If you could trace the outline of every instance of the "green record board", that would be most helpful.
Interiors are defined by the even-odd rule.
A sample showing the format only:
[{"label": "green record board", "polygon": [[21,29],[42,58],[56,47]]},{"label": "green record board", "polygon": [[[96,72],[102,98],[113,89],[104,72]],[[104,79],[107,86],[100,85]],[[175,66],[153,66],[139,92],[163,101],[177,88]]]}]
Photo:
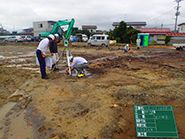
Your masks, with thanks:
[{"label": "green record board", "polygon": [[143,105],[144,106],[135,105],[134,108],[135,123],[136,131],[136,136],[139,137],[144,137],[163,138],[179,138],[177,129],[176,124],[173,108],[172,106],[165,106],[149,105],[151,106]]}]

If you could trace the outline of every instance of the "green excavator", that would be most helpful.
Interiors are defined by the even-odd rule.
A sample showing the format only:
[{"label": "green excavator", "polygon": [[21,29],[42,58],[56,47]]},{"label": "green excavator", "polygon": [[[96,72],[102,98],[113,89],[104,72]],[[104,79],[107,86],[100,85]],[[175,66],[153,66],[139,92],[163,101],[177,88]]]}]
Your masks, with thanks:
[{"label": "green excavator", "polygon": [[[60,20],[54,24],[54,25],[51,32],[45,31],[47,32],[41,32],[40,37],[43,38],[49,36],[51,34],[58,34],[60,38],[59,40],[65,39],[65,40],[69,39],[70,35],[71,35],[75,20],[73,18],[70,20],[68,19],[64,20]],[[64,25],[68,25],[68,27],[67,32],[65,36],[63,34],[63,28],[62,30],[61,26],[66,26]]]},{"label": "green excavator", "polygon": [[[67,62],[69,70],[69,74],[71,75],[70,64],[69,56],[72,56],[70,52],[68,47],[69,45],[69,39],[70,35],[71,35],[75,20],[72,18],[71,20],[65,19],[67,20],[60,20],[54,24],[54,25],[51,32],[41,32],[40,37],[44,37],[42,38],[49,36],[51,34],[58,34],[60,38],[61,36],[62,38],[63,44],[65,47],[63,51],[62,52],[61,56],[60,56],[58,61],[56,63],[54,67],[53,66],[51,73],[55,67],[58,63],[60,59],[64,56],[65,50],[66,52]],[[61,26],[66,26],[64,25],[68,25],[68,27],[65,37],[63,34],[63,28],[62,30]]]}]

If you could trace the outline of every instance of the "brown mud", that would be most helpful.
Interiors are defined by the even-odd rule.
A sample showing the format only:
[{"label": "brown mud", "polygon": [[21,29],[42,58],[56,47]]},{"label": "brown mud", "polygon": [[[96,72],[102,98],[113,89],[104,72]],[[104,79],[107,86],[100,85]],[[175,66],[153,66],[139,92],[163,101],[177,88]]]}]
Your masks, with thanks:
[{"label": "brown mud", "polygon": [[[86,44],[76,43],[69,47],[71,53],[75,56],[81,56],[85,58],[89,61],[89,67],[86,69],[90,74],[80,79],[74,76],[70,76],[59,71],[55,72],[49,73],[50,68],[47,69],[50,79],[46,80],[41,79],[39,69],[35,64],[35,53],[38,43],[4,43],[0,45],[0,75],[0,105],[1,107],[0,114],[8,102],[16,102],[0,121],[0,138],[5,139],[13,139],[17,138],[24,139],[104,139],[136,139],[133,105],[172,105],[173,107],[179,135],[179,138],[185,138],[185,122],[184,118],[185,112],[185,51],[177,51],[171,47],[143,48],[137,50],[133,48],[133,52],[126,53],[122,51],[122,46],[109,46],[108,48],[96,47],[88,47]],[[67,69],[67,65],[62,66],[60,62],[58,67],[62,70]],[[58,47],[60,55],[64,48],[59,45]]]}]

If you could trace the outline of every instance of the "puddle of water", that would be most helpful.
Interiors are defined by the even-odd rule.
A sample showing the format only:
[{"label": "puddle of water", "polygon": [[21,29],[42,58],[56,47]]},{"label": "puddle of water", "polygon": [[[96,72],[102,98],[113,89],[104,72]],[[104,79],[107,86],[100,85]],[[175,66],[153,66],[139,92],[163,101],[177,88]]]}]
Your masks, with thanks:
[{"label": "puddle of water", "polygon": [[0,54],[0,59],[3,59],[5,57],[1,55]]},{"label": "puddle of water", "polygon": [[10,102],[8,103],[1,108],[0,109],[0,121],[2,121],[5,115],[14,107],[16,103],[12,102]]},{"label": "puddle of water", "polygon": [[[16,67],[29,66],[35,66],[35,64],[19,64],[21,65],[11,64],[13,65],[9,65],[5,67]],[[31,68],[30,67],[30,69],[31,69]],[[33,69],[34,69],[34,68],[33,67]]]},{"label": "puddle of water", "polygon": [[[12,56],[2,57],[5,59],[10,59],[17,58],[21,58],[24,57],[22,58],[27,57],[35,56],[35,52],[30,52],[30,53],[16,56]],[[11,55],[11,52],[10,53]]]}]

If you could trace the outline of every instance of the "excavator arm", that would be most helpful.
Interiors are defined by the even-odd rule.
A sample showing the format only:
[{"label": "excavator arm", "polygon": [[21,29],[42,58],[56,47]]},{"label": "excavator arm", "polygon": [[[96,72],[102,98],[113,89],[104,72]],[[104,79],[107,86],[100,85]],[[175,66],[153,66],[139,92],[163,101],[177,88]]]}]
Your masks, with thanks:
[{"label": "excavator arm", "polygon": [[68,25],[67,33],[66,34],[65,39],[69,39],[67,38],[71,35],[75,20],[72,18],[70,22],[68,19],[64,20],[60,20],[54,24],[53,29],[52,28],[51,34],[55,34],[58,33],[58,28],[62,26]]},{"label": "excavator arm", "polygon": [[61,29],[58,29],[62,26],[68,25],[68,27],[66,35],[64,36],[66,40],[67,39],[68,39],[70,35],[71,35],[75,20],[73,18],[70,20],[68,19],[64,20],[60,20],[54,24],[53,28],[51,32],[41,32],[41,37],[46,37],[50,34],[57,34],[61,35],[63,34],[59,34],[59,30]]}]

